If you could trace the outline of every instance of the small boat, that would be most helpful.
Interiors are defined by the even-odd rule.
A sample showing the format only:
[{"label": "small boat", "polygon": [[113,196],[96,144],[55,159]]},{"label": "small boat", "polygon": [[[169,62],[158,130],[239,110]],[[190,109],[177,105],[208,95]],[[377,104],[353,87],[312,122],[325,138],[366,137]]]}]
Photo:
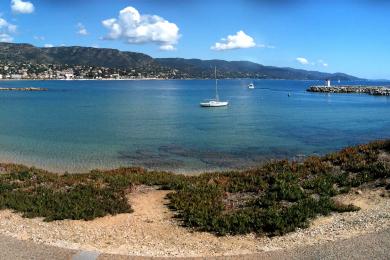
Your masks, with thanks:
[{"label": "small boat", "polygon": [[216,66],[215,69],[215,87],[216,95],[214,100],[204,101],[206,102],[201,102],[200,105],[202,107],[221,107],[228,106],[229,102],[227,101],[221,101],[219,100],[218,89],[218,82],[216,72]]},{"label": "small boat", "polygon": [[221,101],[213,100],[209,100],[211,101],[202,102],[201,101],[200,106],[205,107],[221,107],[229,105],[227,101]]},{"label": "small boat", "polygon": [[250,83],[248,86],[249,89],[254,89],[255,87],[253,83]]}]

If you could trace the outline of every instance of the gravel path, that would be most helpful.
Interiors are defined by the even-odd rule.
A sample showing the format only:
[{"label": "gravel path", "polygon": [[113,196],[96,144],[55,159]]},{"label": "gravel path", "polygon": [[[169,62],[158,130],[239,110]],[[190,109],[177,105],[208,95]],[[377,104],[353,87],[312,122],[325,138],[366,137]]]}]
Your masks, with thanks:
[{"label": "gravel path", "polygon": [[[337,252],[343,253],[339,246],[343,245],[352,249],[348,253],[353,253],[354,246],[352,241],[360,241],[364,252],[371,255],[369,247],[373,246],[373,255],[383,258],[383,248],[390,248],[381,238],[389,236],[390,224],[390,200],[387,193],[382,189],[357,191],[337,198],[342,202],[350,202],[363,208],[359,211],[322,217],[315,220],[309,228],[290,233],[282,237],[258,237],[254,235],[217,237],[211,234],[199,232],[193,232],[180,226],[165,205],[167,192],[143,187],[131,194],[129,200],[134,210],[133,214],[122,214],[115,216],[109,216],[91,221],[66,221],[44,222],[40,218],[26,219],[8,210],[0,211],[0,252],[4,252],[5,248],[15,249],[27,247],[28,251],[14,252],[15,256],[26,259],[30,251],[42,252],[43,257],[47,249],[49,253],[57,252],[67,258],[69,253],[83,259],[104,258],[106,254],[170,257],[195,257],[245,255],[256,258],[260,256],[277,257],[285,256],[309,258],[313,256],[337,258]],[[370,237],[369,243],[365,244],[360,239],[366,236]],[[71,250],[56,249],[49,250],[54,246]],[[51,259],[47,257],[42,258],[31,257],[35,259]],[[6,237],[13,237],[8,243]],[[56,259],[63,259],[60,254]],[[18,259],[7,257],[3,259]]]}]

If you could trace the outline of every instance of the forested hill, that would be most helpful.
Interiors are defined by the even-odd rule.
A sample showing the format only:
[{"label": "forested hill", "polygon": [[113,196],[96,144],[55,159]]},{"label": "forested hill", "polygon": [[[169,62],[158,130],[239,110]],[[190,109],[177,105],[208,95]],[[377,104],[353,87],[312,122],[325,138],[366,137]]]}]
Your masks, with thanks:
[{"label": "forested hill", "polygon": [[73,66],[91,66],[123,69],[142,68],[149,72],[154,70],[156,74],[170,70],[174,70],[174,74],[169,74],[171,78],[208,78],[213,77],[214,66],[218,67],[218,78],[258,78],[281,79],[308,79],[321,80],[326,79],[355,80],[359,78],[342,73],[338,73],[332,74],[314,71],[309,71],[290,68],[286,68],[267,66],[247,61],[202,60],[198,59],[166,58],[153,58],[145,54],[135,52],[121,51],[114,49],[72,46],[68,47],[54,47],[48,48],[36,47],[30,44],[0,43],[0,61],[8,63],[54,64],[59,64]]}]

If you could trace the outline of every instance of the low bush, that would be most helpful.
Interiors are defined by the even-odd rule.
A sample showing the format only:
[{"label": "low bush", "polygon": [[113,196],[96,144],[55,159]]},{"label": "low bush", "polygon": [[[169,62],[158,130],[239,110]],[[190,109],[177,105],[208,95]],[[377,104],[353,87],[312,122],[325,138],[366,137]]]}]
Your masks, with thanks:
[{"label": "low bush", "polygon": [[86,174],[70,174],[58,175],[41,170],[13,164],[0,164],[0,209],[8,208],[22,213],[26,217],[42,217],[47,221],[66,219],[82,219],[89,220],[110,214],[127,213],[133,211],[128,203],[127,196],[135,185],[157,186],[161,189],[173,190],[169,195],[169,207],[182,222],[184,226],[221,235],[230,234],[244,234],[252,232],[269,235],[280,235],[308,225],[309,221],[319,215],[326,215],[332,212],[342,212],[359,210],[351,205],[343,205],[335,203],[332,197],[341,193],[348,192],[351,188],[366,185],[372,182],[383,183],[389,189],[387,182],[390,177],[390,162],[385,160],[388,156],[379,156],[390,152],[390,139],[349,148],[321,157],[310,157],[302,163],[290,162],[286,160],[270,162],[258,168],[245,170],[202,174],[198,176],[177,175],[169,172],[149,171],[139,168],[121,168],[109,171],[96,170]]}]

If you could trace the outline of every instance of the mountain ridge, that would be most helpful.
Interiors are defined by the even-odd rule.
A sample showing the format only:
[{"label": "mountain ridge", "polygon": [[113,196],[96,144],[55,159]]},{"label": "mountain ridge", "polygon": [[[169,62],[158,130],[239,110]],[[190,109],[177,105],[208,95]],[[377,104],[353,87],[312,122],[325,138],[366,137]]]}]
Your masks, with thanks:
[{"label": "mountain ridge", "polygon": [[218,67],[218,77],[223,78],[252,78],[281,79],[322,80],[326,79],[337,80],[356,80],[360,78],[343,73],[329,73],[284,67],[268,66],[248,61],[229,61],[216,59],[210,60],[175,58],[155,58],[143,53],[127,51],[121,51],[117,49],[74,46],[52,47],[37,47],[31,44],[23,43],[0,43],[0,61],[6,61],[12,63],[51,64],[64,64],[74,66],[91,66],[124,69],[128,69],[135,68],[148,70],[163,71],[167,69],[175,70],[175,78],[208,78],[213,77],[214,66]]}]

